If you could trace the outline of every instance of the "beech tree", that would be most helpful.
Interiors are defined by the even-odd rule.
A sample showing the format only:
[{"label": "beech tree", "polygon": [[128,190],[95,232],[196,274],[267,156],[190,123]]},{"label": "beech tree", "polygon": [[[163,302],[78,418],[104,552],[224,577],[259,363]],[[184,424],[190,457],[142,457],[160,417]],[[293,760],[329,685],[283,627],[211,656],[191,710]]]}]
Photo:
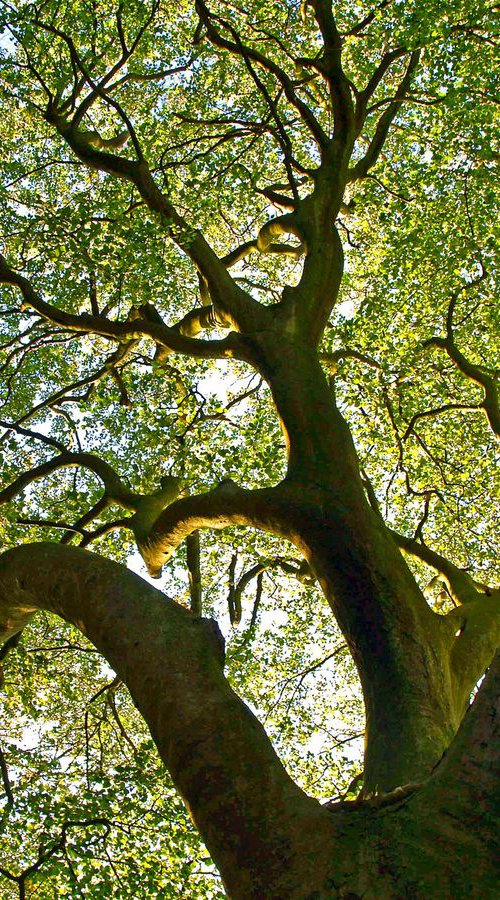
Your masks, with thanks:
[{"label": "beech tree", "polygon": [[[5,702],[0,760],[4,795],[1,879],[4,896],[228,896],[236,898],[419,897],[495,897],[498,891],[500,602],[494,528],[498,496],[493,479],[500,427],[495,346],[500,318],[493,300],[495,211],[496,3],[422,0],[366,2],[223,0],[42,2],[1,3],[2,156],[2,540],[0,603]],[[168,779],[183,800],[221,878],[203,855]],[[160,590],[126,566],[137,551]],[[162,777],[137,708],[169,775]],[[348,749],[365,729],[363,761]],[[50,736],[59,715],[63,738]]]}]

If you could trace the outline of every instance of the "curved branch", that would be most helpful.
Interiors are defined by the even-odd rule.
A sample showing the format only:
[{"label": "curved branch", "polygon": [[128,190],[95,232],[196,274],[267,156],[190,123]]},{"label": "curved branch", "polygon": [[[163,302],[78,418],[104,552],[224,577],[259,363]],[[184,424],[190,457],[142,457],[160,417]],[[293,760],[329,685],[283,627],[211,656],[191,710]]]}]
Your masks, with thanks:
[{"label": "curved branch", "polygon": [[[227,267],[231,267],[254,251],[258,251],[261,253],[290,256],[297,259],[305,253],[306,249],[303,243],[295,246],[283,243],[267,242],[266,229],[275,224],[278,219],[272,219],[262,227],[258,238],[245,242],[221,259]],[[290,228],[279,229],[275,227],[275,230],[271,229],[271,238],[272,234],[295,233],[298,235],[298,228],[294,231]]]},{"label": "curved branch", "polygon": [[[51,408],[58,402],[63,402],[66,400],[87,399],[92,388],[108,374],[109,370],[107,364],[96,371],[58,390],[45,399],[34,406],[13,423],[17,427],[44,409]],[[67,396],[69,392],[84,387],[88,387],[89,391],[82,396],[78,398],[73,395]]]},{"label": "curved branch", "polygon": [[451,410],[474,411],[482,411],[482,404],[449,403],[436,408],[422,411],[413,415],[402,437],[403,441],[407,439],[412,432],[417,421],[424,418],[431,418],[442,414]]},{"label": "curved branch", "polygon": [[[194,228],[181,216],[168,197],[158,188],[144,155],[137,134],[127,113],[109,91],[123,83],[119,78],[113,84],[113,79],[128,63],[158,10],[158,4],[154,2],[150,11],[129,48],[124,44],[119,15],[116,19],[121,55],[96,82],[91,74],[92,68],[82,57],[72,37],[53,23],[43,21],[35,10],[35,23],[37,27],[54,35],[67,46],[74,78],[73,88],[65,101],[61,99],[63,91],[55,95],[46,90],[48,101],[44,116],[45,120],[54,127],[79,160],[92,169],[105,172],[132,183],[151,210],[160,214],[162,223],[172,240],[189,256],[209,285],[213,300],[224,308],[230,308],[236,320],[255,313],[258,303],[235,283],[201,232]],[[98,98],[112,107],[125,125],[126,132],[110,140],[103,140],[97,132],[82,129],[82,121]],[[132,160],[108,151],[121,148],[128,136],[132,141],[137,158]],[[86,84],[90,91],[77,106],[76,102]],[[41,76],[34,69],[33,74],[40,80]]]},{"label": "curved branch", "polygon": [[475,407],[469,407],[483,410],[491,428],[496,437],[500,438],[500,406],[497,385],[495,379],[486,373],[478,366],[470,362],[457,347],[454,341],[453,330],[449,328],[449,332],[446,338],[435,337],[426,342],[426,346],[434,346],[444,349],[455,365],[463,375],[483,389],[483,401]]},{"label": "curved branch", "polygon": [[65,453],[34,468],[18,477],[13,483],[0,492],[0,503],[9,502],[32,482],[62,468],[76,466],[82,466],[91,470],[101,479],[105,488],[105,494],[98,503],[81,518],[77,524],[77,530],[82,531],[82,523],[86,524],[92,520],[112,502],[134,512],[134,516],[101,525],[92,534],[84,533],[82,546],[116,528],[126,527],[132,530],[140,550],[148,540],[150,533],[161,513],[178,497],[180,490],[180,478],[166,475],[161,478],[160,488],[149,494],[138,494],[127,488],[112,467],[102,459],[89,453]]},{"label": "curved branch", "polygon": [[271,568],[281,568],[284,573],[298,580],[302,585],[307,584],[313,584],[315,579],[311,569],[307,562],[303,560],[295,565],[280,557],[261,559],[239,577],[238,582],[234,585],[234,572],[231,595],[231,600],[233,611],[232,624],[240,624],[242,613],[242,600],[243,594],[251,581],[260,576],[267,570]]},{"label": "curved branch", "polygon": [[289,233],[295,235],[302,243],[303,239],[303,235],[298,225],[296,216],[292,213],[287,213],[271,219],[263,225],[259,232],[257,239],[257,247],[260,252],[264,253],[269,252],[272,245],[273,238]]},{"label": "curved branch", "polygon": [[424,562],[442,576],[446,583],[452,597],[460,605],[475,601],[482,595],[492,593],[493,589],[480,582],[474,580],[468,572],[458,567],[422,542],[402,535],[392,529],[388,529],[400,549]]},{"label": "curved branch", "polygon": [[56,107],[49,104],[45,117],[48,122],[53,125],[78,158],[90,168],[108,173],[132,183],[150,210],[159,214],[168,235],[196,265],[200,273],[208,283],[213,300],[223,308],[230,310],[236,324],[242,327],[248,318],[256,315],[260,305],[236,284],[221,261],[200,231],[188,223],[178,212],[170,200],[158,187],[145,160],[132,161],[97,148],[87,134],[78,130],[74,122],[68,122]]},{"label": "curved branch", "polygon": [[151,576],[160,577],[162,568],[183,540],[195,531],[201,528],[221,529],[231,525],[245,525],[258,528],[283,536],[286,530],[283,524],[287,519],[285,509],[287,501],[287,486],[283,483],[275,487],[256,490],[243,489],[229,479],[222,482],[209,492],[185,497],[174,502],[160,514],[145,538],[139,541],[139,548]]},{"label": "curved branch", "polygon": [[398,545],[404,552],[409,553],[433,568],[445,581],[452,596],[460,605],[443,617],[449,627],[449,637],[450,669],[454,678],[455,706],[460,717],[468,706],[470,695],[478,681],[491,661],[500,644],[500,588],[491,588],[475,580],[465,571],[459,568],[423,543],[403,536],[391,530],[390,532]]},{"label": "curved branch", "polygon": [[126,488],[114,469],[105,461],[91,453],[72,453],[66,452],[33,468],[19,476],[14,482],[0,491],[0,503],[5,503],[10,501],[24,490],[30,483],[44,477],[59,469],[76,466],[81,466],[90,470],[100,478],[104,485],[108,499],[128,509],[136,511],[141,497]]},{"label": "curved branch", "polygon": [[104,317],[84,313],[77,315],[68,313],[44,301],[34,289],[28,280],[10,267],[4,257],[0,253],[0,282],[18,287],[23,295],[24,304],[46,319],[59,325],[68,330],[85,334],[94,333],[121,342],[130,339],[150,338],[157,344],[171,351],[201,358],[216,358],[238,357],[242,350],[237,333],[231,332],[224,340],[206,341],[186,337],[173,327],[143,318],[133,318],[129,321],[116,322]]},{"label": "curved branch", "polygon": [[[153,737],[176,786],[184,798],[232,897],[294,896],[298,868],[312,890],[321,890],[331,864],[331,841],[324,841],[325,832],[333,837],[330,814],[294,784],[277,757],[260,723],[232,690],[222,672],[222,638],[214,622],[196,617],[121,565],[80,549],[53,544],[34,544],[9,550],[0,557],[0,639],[20,630],[40,608],[53,612],[80,629],[106,658],[120,679],[126,684]],[[252,847],[252,870],[243,868],[241,861]],[[304,864],[304,833],[307,837],[307,856]]]}]

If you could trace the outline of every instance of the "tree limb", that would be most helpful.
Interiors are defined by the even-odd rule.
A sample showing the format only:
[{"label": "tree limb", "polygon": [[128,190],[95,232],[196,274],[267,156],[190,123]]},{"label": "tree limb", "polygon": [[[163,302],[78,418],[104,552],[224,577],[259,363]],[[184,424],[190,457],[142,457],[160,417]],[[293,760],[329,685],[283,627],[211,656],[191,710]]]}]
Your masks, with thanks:
[{"label": "tree limb", "polygon": [[0,503],[9,502],[34,481],[47,476],[53,472],[63,468],[75,466],[82,466],[90,470],[100,478],[104,485],[108,499],[128,509],[137,510],[139,500],[139,496],[130,491],[123,483],[113,468],[101,458],[89,453],[72,453],[66,452],[33,468],[19,476],[14,482],[0,491]]},{"label": "tree limb", "polygon": [[489,587],[482,583],[477,581],[466,571],[458,567],[422,542],[402,535],[390,528],[390,533],[399,547],[405,552],[419,559],[428,565],[444,578],[452,597],[460,605],[477,600],[480,594],[490,594],[494,589]]},{"label": "tree limb", "polygon": [[235,283],[222,263],[199,230],[192,227],[178,212],[167,196],[160,191],[142,154],[137,161],[131,161],[123,157],[96,148],[85,132],[78,129],[79,121],[78,114],[69,122],[56,105],[49,103],[45,116],[71,148],[77,157],[90,168],[111,174],[134,184],[140,195],[150,209],[159,214],[167,233],[195,264],[208,283],[214,303],[231,312],[235,322],[242,327],[246,318],[256,315],[259,305]]},{"label": "tree limb", "polygon": [[295,496],[295,490],[284,483],[275,487],[256,490],[244,489],[228,478],[210,491],[202,494],[187,496],[172,503],[170,507],[160,514],[144,540],[139,542],[139,548],[151,576],[159,577],[163,566],[185,538],[199,528],[224,528],[230,525],[248,525],[282,535],[287,530],[283,522],[287,522],[285,510],[288,495]]},{"label": "tree limb", "polygon": [[[483,401],[477,405],[472,405],[462,408],[482,409],[494,434],[500,439],[500,408],[497,384],[494,378],[489,375],[478,366],[470,362],[458,348],[455,343],[452,331],[446,338],[435,337],[426,342],[426,346],[435,346],[445,350],[449,357],[462,374],[483,389]],[[459,404],[448,404],[448,409],[452,406],[458,408]]]},{"label": "tree limb", "polygon": [[[54,544],[34,544],[9,550],[0,557],[0,618],[2,639],[24,626],[38,609],[45,609],[76,625],[104,655],[120,679],[125,683],[144,718],[176,786],[189,805],[191,814],[224,878],[227,891],[235,896],[246,882],[245,896],[291,896],[298,860],[304,872],[304,833],[309,853],[305,877],[310,888],[319,890],[331,865],[331,843],[323,838],[331,827],[329,813],[296,786],[283,768],[259,722],[230,688],[222,672],[222,639],[214,622],[196,618],[124,567],[82,550]],[[243,883],[241,862],[250,845],[254,866]]]},{"label": "tree limb", "polygon": [[350,84],[343,70],[341,61],[342,43],[342,37],[338,30],[332,8],[331,0],[309,0],[322,35],[324,44],[324,50],[322,56],[314,61],[313,65],[325,78],[329,86],[334,116],[335,131],[334,137],[341,140],[346,140],[353,124],[353,103]]},{"label": "tree limb", "polygon": [[223,358],[237,356],[240,346],[237,334],[231,332],[224,340],[204,341],[186,337],[174,328],[143,318],[134,318],[128,321],[115,322],[103,316],[95,316],[84,313],[77,315],[65,312],[43,300],[34,289],[29,281],[10,267],[4,257],[0,253],[0,282],[10,284],[20,289],[26,306],[33,309],[47,320],[55,323],[70,331],[74,331],[83,334],[94,333],[121,342],[130,339],[150,338],[157,344],[171,351],[201,358]]},{"label": "tree limb", "polygon": [[377,162],[386,140],[391,125],[400,108],[402,103],[406,96],[414,74],[418,66],[421,54],[421,50],[416,50],[411,53],[405,73],[396,91],[394,98],[380,118],[376,126],[374,135],[364,156],[354,166],[350,171],[348,178],[351,182],[365,177],[372,166]]},{"label": "tree limb", "polygon": [[278,65],[258,51],[239,41],[231,40],[223,37],[214,25],[214,21],[219,21],[234,36],[234,30],[230,24],[212,14],[204,0],[196,0],[196,9],[210,41],[216,46],[240,57],[245,56],[255,62],[274,75],[283,88],[286,98],[298,111],[302,120],[319,146],[323,147],[327,145],[328,139],[309,107],[297,96],[291,79]]}]

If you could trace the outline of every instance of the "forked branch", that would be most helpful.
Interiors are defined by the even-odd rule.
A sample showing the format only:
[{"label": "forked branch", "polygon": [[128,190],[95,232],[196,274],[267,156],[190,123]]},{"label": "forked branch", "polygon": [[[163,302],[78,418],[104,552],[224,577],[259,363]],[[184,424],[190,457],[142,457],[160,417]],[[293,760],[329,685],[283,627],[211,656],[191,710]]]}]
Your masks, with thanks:
[{"label": "forked branch", "polygon": [[238,336],[233,332],[222,340],[204,341],[187,337],[174,327],[170,327],[161,322],[135,316],[125,321],[114,321],[102,315],[97,316],[85,313],[77,314],[68,313],[45,301],[35,290],[29,280],[9,266],[6,259],[0,253],[0,282],[17,287],[21,290],[25,306],[33,309],[40,315],[47,320],[61,326],[66,330],[87,334],[97,334],[119,342],[146,337],[151,338],[156,344],[169,350],[200,358],[221,358],[238,356]]},{"label": "forked branch", "polygon": [[407,94],[415,72],[418,66],[421,54],[421,50],[416,50],[411,53],[406,70],[393,98],[377,123],[374,134],[364,155],[354,166],[350,171],[349,182],[364,178],[377,161],[381,153],[389,133],[390,128]]}]

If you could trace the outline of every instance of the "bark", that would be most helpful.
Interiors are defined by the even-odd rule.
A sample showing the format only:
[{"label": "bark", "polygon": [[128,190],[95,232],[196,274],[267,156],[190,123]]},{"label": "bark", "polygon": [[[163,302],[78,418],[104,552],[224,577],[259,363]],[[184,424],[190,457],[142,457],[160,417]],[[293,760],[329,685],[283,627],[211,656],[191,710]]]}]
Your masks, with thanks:
[{"label": "bark", "polygon": [[[370,834],[370,848],[377,860],[375,872],[366,856],[366,847],[354,840],[353,864],[356,873],[349,884],[354,895],[373,898],[404,897],[443,899],[454,898],[497,898],[500,872],[499,808],[500,804],[500,655],[498,653],[476,700],[465,717],[456,737],[439,765],[425,783],[393,794],[382,802],[375,817],[369,815],[366,805],[355,805],[348,811],[336,808],[334,815],[348,820],[347,827],[355,834],[363,821]],[[357,828],[354,820],[349,826],[349,816],[359,821]]]},{"label": "bark", "polygon": [[139,710],[144,716],[164,760],[222,874],[229,896],[237,900],[303,898],[496,897],[497,882],[499,776],[500,656],[492,667],[475,703],[441,763],[423,784],[407,786],[380,798],[325,807],[305,795],[286,774],[260,724],[231,689],[223,675],[223,647],[214,622],[195,617],[119,565],[82,550],[50,544],[37,544],[8,551],[0,557],[0,619],[3,638],[22,629],[37,609],[48,609],[75,625],[92,640],[128,686]]},{"label": "bark", "polygon": [[281,532],[301,550],[316,575],[348,643],[361,678],[367,717],[367,740],[365,758],[365,792],[389,791],[401,784],[422,778],[429,773],[449,744],[465,712],[464,695],[457,692],[449,662],[457,623],[432,613],[394,541],[365,498],[356,452],[349,429],[335,403],[315,351],[296,342],[277,341],[275,336],[259,343],[262,355],[261,372],[269,382],[286,439],[289,463],[286,481],[289,493],[288,507],[281,520]]},{"label": "bark", "polygon": [[36,544],[10,550],[0,558],[0,620],[3,639],[23,628],[37,609],[47,609],[75,625],[94,643],[129,689],[136,705],[145,719],[161,755],[223,877],[230,896],[246,898],[267,896],[297,897],[293,883],[321,887],[331,848],[325,838],[331,828],[328,812],[302,792],[286,773],[259,722],[232,690],[223,673],[223,641],[214,622],[197,618],[118,564],[79,549],[49,544]]},{"label": "bark", "polygon": [[430,609],[389,530],[366,500],[354,445],[347,425],[336,406],[314,349],[271,331],[259,334],[250,352],[270,385],[286,439],[288,454],[287,478],[278,486],[249,492],[228,481],[209,493],[175,502],[156,521],[141,549],[152,573],[157,573],[179,543],[197,528],[247,525],[268,531],[293,542],[303,554],[316,575],[348,643],[360,675],[365,701],[367,724],[364,792],[369,796],[427,776],[448,747],[459,726],[476,681],[489,664],[498,644],[500,621],[494,598],[466,604],[459,612],[440,617]]}]

